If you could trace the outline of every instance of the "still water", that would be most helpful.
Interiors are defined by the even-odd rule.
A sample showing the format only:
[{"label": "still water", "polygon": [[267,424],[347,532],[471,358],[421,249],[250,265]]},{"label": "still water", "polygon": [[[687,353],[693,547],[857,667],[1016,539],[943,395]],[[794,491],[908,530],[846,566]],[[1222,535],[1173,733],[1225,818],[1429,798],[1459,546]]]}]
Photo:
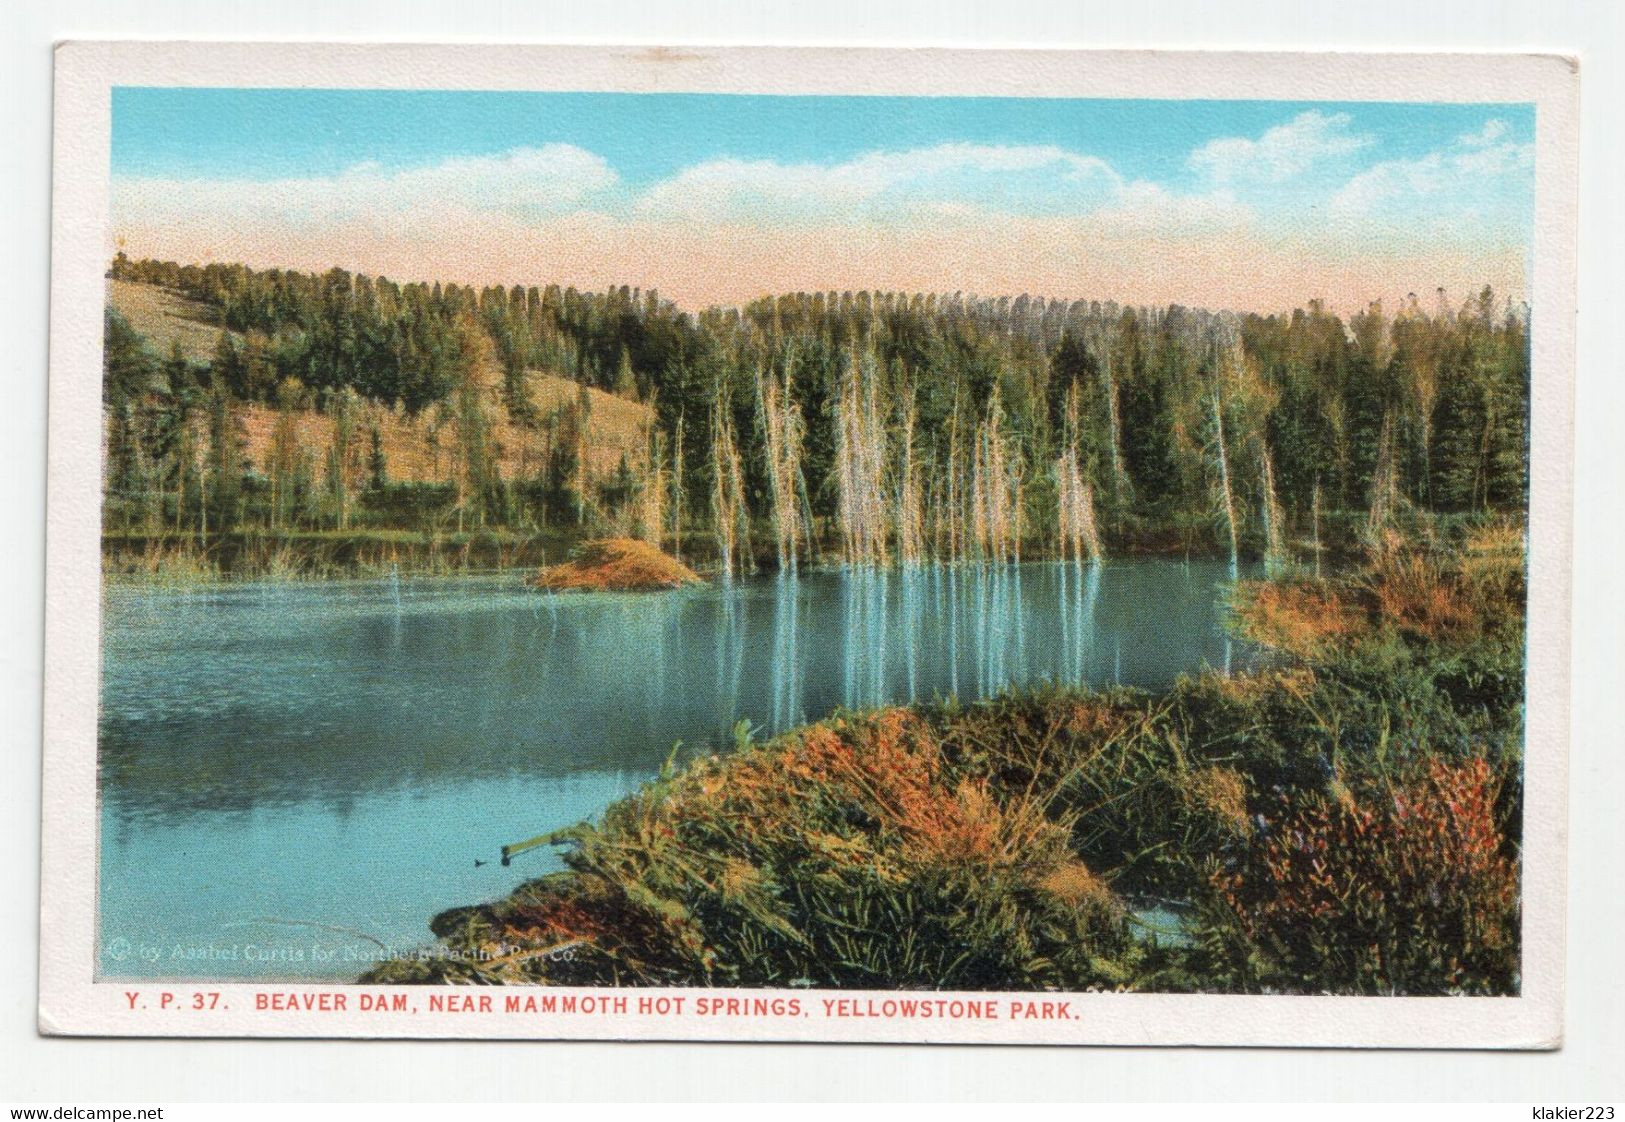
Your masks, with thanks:
[{"label": "still water", "polygon": [[498,847],[590,817],[654,775],[679,741],[692,750],[725,742],[740,719],[764,735],[850,707],[953,695],[968,699],[1040,681],[1161,687],[1183,672],[1241,666],[1251,654],[1224,633],[1226,564],[1156,560],[1105,564],[821,572],[656,594],[549,595],[524,588],[515,577],[230,586],[183,591],[114,587],[104,593],[100,732],[99,973],[105,979],[352,979],[378,957],[429,943],[428,918],[447,907],[498,897],[558,863],[548,850],[530,851],[503,869]]}]

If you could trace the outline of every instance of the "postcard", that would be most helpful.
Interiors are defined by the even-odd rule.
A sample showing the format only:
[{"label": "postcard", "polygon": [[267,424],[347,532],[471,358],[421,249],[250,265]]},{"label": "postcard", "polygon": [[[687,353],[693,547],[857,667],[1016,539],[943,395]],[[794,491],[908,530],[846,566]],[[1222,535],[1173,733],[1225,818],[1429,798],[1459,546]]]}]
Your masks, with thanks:
[{"label": "postcard", "polygon": [[56,52],[40,1031],[58,1034],[1556,1048],[1561,1042],[1578,67],[1558,56],[73,42]]}]

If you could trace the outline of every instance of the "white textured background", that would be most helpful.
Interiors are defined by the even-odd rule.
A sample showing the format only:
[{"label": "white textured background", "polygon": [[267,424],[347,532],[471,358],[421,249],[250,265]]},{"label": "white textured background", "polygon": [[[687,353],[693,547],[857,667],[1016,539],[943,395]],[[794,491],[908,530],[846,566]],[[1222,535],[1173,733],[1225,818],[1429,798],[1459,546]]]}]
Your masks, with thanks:
[{"label": "white textured background", "polygon": [[[1625,552],[1618,511],[1625,508],[1621,339],[1621,154],[1625,22],[1612,1],[1366,0],[1362,3],[1028,0],[1017,2],[822,0],[816,3],[487,0],[287,0],[240,9],[224,0],[60,1],[8,10],[0,204],[8,232],[0,262],[1,339],[0,518],[14,538],[0,554],[8,594],[0,598],[0,725],[7,740],[0,791],[0,902],[0,1101],[46,1102],[387,1098],[747,1097],[1465,1099],[1577,1102],[1620,1098],[1625,1090],[1625,993],[1616,948],[1625,932],[1625,854],[1621,623],[1614,562]],[[34,1032],[46,325],[49,228],[50,49],[54,39],[115,37],[879,45],[1543,50],[1582,55],[1582,164],[1577,458],[1567,1047],[1552,1054],[1337,1053],[1218,1050],[1108,1050],[417,1043],[84,1041],[38,1038]]]}]

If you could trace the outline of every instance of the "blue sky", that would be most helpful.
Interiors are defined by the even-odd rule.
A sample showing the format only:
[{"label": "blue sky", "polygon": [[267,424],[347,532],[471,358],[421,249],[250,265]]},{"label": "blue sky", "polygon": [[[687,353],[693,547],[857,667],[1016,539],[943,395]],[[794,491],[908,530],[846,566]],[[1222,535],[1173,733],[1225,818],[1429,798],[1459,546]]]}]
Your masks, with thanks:
[{"label": "blue sky", "polygon": [[[884,252],[913,254],[947,226],[1008,225],[1008,244],[1067,241],[1078,253],[1115,239],[1161,248],[1153,272],[1216,253],[1217,238],[1254,266],[1294,244],[1347,271],[1349,257],[1425,259],[1430,249],[1460,273],[1473,253],[1526,258],[1533,207],[1533,106],[1522,105],[854,97],[119,88],[113,94],[112,168],[117,236],[181,251],[273,256],[281,236],[292,265],[322,251],[364,269],[370,256],[421,273],[465,267],[478,259],[434,237],[431,227],[460,225],[465,240],[511,246],[518,238],[572,263],[596,255],[635,270],[658,272],[672,265],[615,251],[616,240],[655,239],[688,253],[673,227],[749,228],[789,249],[793,230],[885,240]],[[1034,280],[1082,284],[1101,269],[1067,268],[1058,249]],[[710,259],[711,268],[758,268],[763,247],[755,253]],[[983,283],[1012,283],[1016,275],[1001,265]],[[854,259],[847,272],[888,274]]]},{"label": "blue sky", "polygon": [[648,184],[695,163],[725,156],[834,164],[866,151],[920,148],[953,141],[977,144],[1052,145],[1101,156],[1128,176],[1184,185],[1195,176],[1184,164],[1190,151],[1215,138],[1257,135],[1308,110],[1351,116],[1355,128],[1377,137],[1366,161],[1420,157],[1497,117],[1507,122],[1522,141],[1533,140],[1534,106],[1254,101],[1193,101],[604,94],[494,92],[147,88],[120,87],[113,92],[113,175],[118,176],[274,178],[335,173],[363,161],[393,168],[425,166],[452,156],[486,155],[549,143],[569,143],[602,154],[631,184]]}]

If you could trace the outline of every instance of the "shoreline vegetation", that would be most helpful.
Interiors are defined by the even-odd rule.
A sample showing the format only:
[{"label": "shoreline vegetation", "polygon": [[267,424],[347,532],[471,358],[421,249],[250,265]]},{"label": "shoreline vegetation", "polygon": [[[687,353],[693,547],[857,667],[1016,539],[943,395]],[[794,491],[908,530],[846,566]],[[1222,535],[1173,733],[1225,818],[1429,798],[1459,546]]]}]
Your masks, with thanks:
[{"label": "shoreline vegetation", "polygon": [[1235,628],[1278,653],[1272,667],[1249,675],[1186,677],[1164,693],[1040,687],[965,706],[952,701],[837,714],[759,744],[742,724],[733,750],[676,766],[593,821],[551,834],[566,867],[525,883],[498,902],[449,910],[431,921],[438,947],[373,968],[364,983],[646,985],[1361,994],[1518,993],[1525,547],[1520,525],[1504,521],[1428,546],[1387,534],[1360,566],[1335,577],[1243,582],[1234,595]]},{"label": "shoreline vegetation", "polygon": [[[657,543],[639,539],[593,537],[567,528],[534,533],[489,529],[470,532],[424,532],[409,530],[245,530],[213,535],[206,547],[190,534],[107,531],[102,534],[102,575],[110,584],[175,587],[222,583],[265,583],[424,576],[451,577],[513,572],[528,576],[569,562],[604,541],[634,541],[673,560],[702,580],[722,577],[721,555],[714,542],[703,539],[685,541],[682,560],[677,559],[673,537]],[[1228,548],[1207,538],[1202,526],[1187,531],[1174,528],[1111,537],[1104,543],[1100,560],[1144,558],[1228,559]],[[1316,557],[1330,571],[1361,555],[1364,519],[1352,519],[1343,527],[1328,519],[1319,544],[1276,564],[1279,572],[1311,571]],[[1434,538],[1483,522],[1486,516],[1411,516],[1402,523],[1412,533]],[[816,554],[821,560],[797,566],[809,570],[846,566],[833,537]],[[1063,562],[1069,559],[1038,539],[1025,545],[1021,560]],[[745,568],[746,574],[776,572],[776,558],[768,541]],[[1261,552],[1243,548],[1235,557],[1240,564],[1267,560]],[[971,566],[996,562],[968,558],[954,563]]]}]

